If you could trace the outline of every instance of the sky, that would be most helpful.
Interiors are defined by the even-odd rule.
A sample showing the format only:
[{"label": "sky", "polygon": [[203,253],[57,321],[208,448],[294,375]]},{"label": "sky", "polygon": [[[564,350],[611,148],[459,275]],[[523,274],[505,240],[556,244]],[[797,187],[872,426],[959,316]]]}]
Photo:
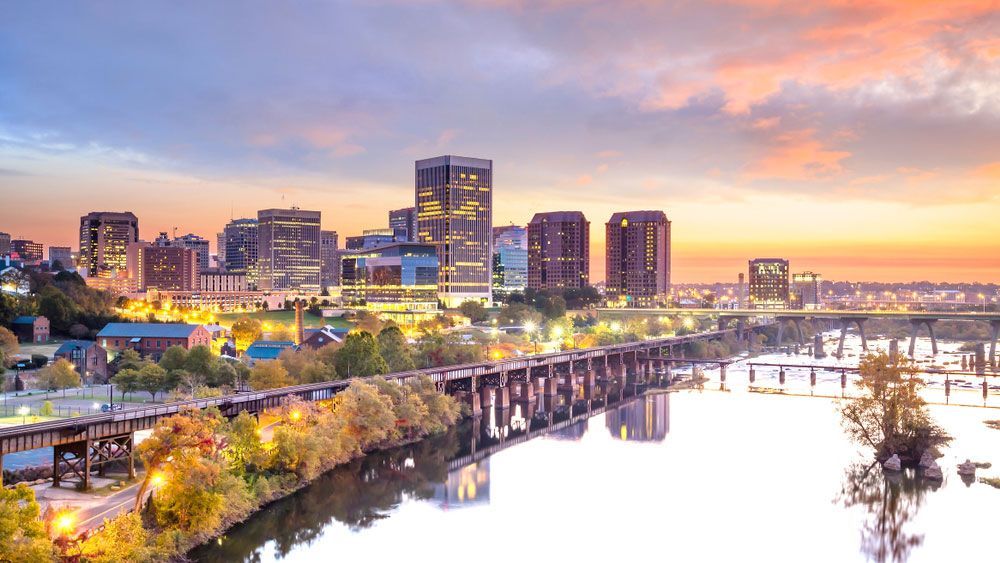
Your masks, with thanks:
[{"label": "sky", "polygon": [[77,246],[79,216],[93,210],[130,210],[138,214],[143,238],[176,229],[212,238],[231,217],[254,216],[257,209],[292,205],[322,211],[324,227],[346,236],[385,225],[387,210],[413,205],[413,160],[446,153],[494,160],[494,224],[524,224],[538,211],[581,210],[591,222],[592,281],[604,279],[604,224],[615,210],[663,209],[672,222],[673,282],[733,281],[753,257],[786,257],[795,271],[811,270],[836,280],[1000,281],[1000,2],[707,0],[613,2],[558,0],[211,2],[40,2],[5,2],[0,20],[0,231],[46,243]]}]

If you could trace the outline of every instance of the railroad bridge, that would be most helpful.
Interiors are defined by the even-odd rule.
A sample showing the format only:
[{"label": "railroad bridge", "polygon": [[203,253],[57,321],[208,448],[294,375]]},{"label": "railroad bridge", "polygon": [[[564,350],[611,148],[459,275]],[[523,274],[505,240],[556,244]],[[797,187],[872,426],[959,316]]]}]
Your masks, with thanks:
[{"label": "railroad bridge", "polygon": [[[660,369],[669,366],[674,358],[683,358],[685,345],[698,341],[714,340],[733,335],[742,340],[759,325],[742,325],[736,328],[583,349],[577,349],[481,363],[432,368],[387,374],[387,379],[401,383],[413,377],[428,375],[439,390],[460,398],[469,405],[473,414],[479,416],[483,408],[494,407],[503,413],[513,402],[546,404],[536,397],[572,397],[575,393],[592,394],[598,385],[604,386],[610,381],[639,384]],[[134,475],[134,432],[153,429],[161,419],[189,409],[217,408],[223,416],[234,417],[241,412],[258,413],[279,406],[292,396],[309,401],[328,400],[355,381],[369,378],[350,379],[293,386],[257,392],[238,393],[222,397],[175,402],[0,429],[0,471],[4,454],[53,447],[53,483],[58,486],[64,480],[74,480],[88,489],[94,470],[100,475],[112,464],[126,465],[130,476]]]}]

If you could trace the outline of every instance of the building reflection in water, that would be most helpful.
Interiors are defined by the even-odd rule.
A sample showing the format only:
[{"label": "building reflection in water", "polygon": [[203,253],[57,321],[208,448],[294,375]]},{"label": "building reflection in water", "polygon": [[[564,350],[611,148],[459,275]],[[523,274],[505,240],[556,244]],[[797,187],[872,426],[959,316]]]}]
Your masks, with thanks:
[{"label": "building reflection in water", "polygon": [[559,440],[578,441],[585,435],[588,429],[588,419],[584,419],[572,425],[549,433],[545,437]]},{"label": "building reflection in water", "polygon": [[442,483],[435,484],[434,498],[442,509],[447,509],[489,504],[490,494],[490,473],[489,458],[472,463],[454,471],[449,472],[446,481]]},{"label": "building reflection in water", "polygon": [[664,393],[646,395],[635,401],[606,413],[606,425],[613,438],[629,441],[658,442],[665,439],[669,431],[669,393]]}]

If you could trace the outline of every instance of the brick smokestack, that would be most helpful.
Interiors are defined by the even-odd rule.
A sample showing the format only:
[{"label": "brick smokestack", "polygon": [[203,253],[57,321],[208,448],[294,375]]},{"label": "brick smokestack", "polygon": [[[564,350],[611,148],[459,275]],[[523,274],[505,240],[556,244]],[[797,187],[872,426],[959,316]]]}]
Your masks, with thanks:
[{"label": "brick smokestack", "polygon": [[295,302],[296,343],[296,345],[301,345],[304,340],[304,323],[303,304],[301,300],[297,299]]}]

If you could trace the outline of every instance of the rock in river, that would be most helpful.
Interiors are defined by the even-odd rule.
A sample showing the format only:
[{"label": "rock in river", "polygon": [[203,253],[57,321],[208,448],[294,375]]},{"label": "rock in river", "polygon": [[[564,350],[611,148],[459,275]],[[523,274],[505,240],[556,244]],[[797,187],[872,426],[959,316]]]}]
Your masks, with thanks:
[{"label": "rock in river", "polygon": [[965,476],[975,476],[976,470],[977,469],[976,464],[967,459],[966,462],[962,463],[958,465],[958,474]]},{"label": "rock in river", "polygon": [[901,462],[898,455],[894,454],[884,462],[883,467],[885,470],[896,471],[901,471]]},{"label": "rock in river", "polygon": [[925,451],[922,455],[918,465],[921,468],[926,468],[935,463],[935,459],[933,455],[929,451]]},{"label": "rock in river", "polygon": [[932,480],[943,480],[943,474],[941,468],[936,462],[925,469],[923,474],[924,478]]}]

